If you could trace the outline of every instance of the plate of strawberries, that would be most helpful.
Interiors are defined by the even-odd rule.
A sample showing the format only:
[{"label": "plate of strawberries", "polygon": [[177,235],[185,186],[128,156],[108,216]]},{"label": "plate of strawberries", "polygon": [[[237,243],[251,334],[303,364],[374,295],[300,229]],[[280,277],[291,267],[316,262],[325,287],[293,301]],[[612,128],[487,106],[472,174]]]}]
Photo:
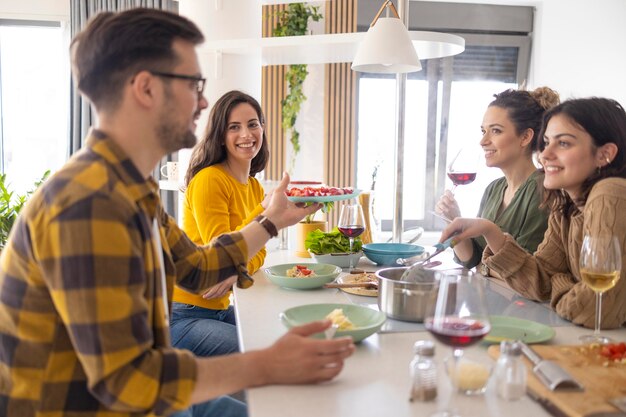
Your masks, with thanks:
[{"label": "plate of strawberries", "polygon": [[360,195],[360,190],[349,187],[331,187],[321,184],[323,185],[316,186],[291,187],[286,192],[288,199],[294,202],[317,203],[324,203],[350,199]]}]

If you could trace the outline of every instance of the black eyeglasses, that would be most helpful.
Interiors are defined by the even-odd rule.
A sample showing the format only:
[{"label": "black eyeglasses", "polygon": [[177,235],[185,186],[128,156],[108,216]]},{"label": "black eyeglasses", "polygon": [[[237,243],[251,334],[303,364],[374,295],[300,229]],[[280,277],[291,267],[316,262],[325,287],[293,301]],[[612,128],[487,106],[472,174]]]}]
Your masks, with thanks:
[{"label": "black eyeglasses", "polygon": [[179,74],[163,72],[155,71],[148,71],[153,75],[161,77],[177,79],[187,80],[195,82],[195,87],[199,96],[203,95],[204,86],[205,88],[206,79],[201,77],[188,75]]}]

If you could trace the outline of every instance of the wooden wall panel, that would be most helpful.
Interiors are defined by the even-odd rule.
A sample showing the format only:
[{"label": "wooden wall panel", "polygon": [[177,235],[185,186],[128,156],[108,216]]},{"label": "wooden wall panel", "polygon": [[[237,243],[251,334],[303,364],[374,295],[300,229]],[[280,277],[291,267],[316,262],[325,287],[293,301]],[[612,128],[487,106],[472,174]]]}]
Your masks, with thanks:
[{"label": "wooden wall panel", "polygon": [[[282,107],[281,102],[286,95],[287,91],[285,78],[286,66],[282,65],[275,66],[266,66],[262,67],[262,92],[261,105],[266,118],[265,130],[269,146],[270,155],[270,159],[265,171],[265,179],[276,180],[282,178],[282,173],[286,168],[286,139],[281,125],[282,115]],[[272,37],[273,29],[277,23],[277,19],[273,14],[277,11],[286,9],[286,5],[275,5],[273,6],[263,6],[262,19],[262,33],[263,37]]]},{"label": "wooden wall panel", "polygon": [[[323,177],[325,183],[334,186],[356,186],[356,75],[350,68],[351,62],[325,65],[324,130],[324,156]],[[266,179],[279,179],[286,168],[286,139],[281,126],[281,102],[287,91],[285,79],[286,66],[267,66],[262,68],[262,106],[266,116],[266,132],[270,146],[271,157],[266,172]],[[333,0],[325,3],[325,33],[347,33],[356,32],[357,0]],[[287,5],[263,6],[263,37],[270,37],[277,20],[271,16],[275,11],[285,9]],[[340,202],[328,217],[329,226],[333,227],[337,222],[341,206]]]},{"label": "wooden wall panel", "polygon": [[[351,69],[351,63],[339,63],[337,64],[327,64],[325,70],[324,143],[324,180],[327,184],[335,186],[356,186],[356,75]],[[356,32],[357,0],[335,0],[326,3],[326,33],[345,33]],[[336,225],[342,204],[337,204],[334,210],[328,215],[329,227]]]}]

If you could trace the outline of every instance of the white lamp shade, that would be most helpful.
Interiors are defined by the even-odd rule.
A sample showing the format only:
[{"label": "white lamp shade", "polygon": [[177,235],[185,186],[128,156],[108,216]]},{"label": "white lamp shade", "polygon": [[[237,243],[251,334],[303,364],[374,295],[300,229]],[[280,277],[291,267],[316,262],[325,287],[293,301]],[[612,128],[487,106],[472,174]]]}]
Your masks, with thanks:
[{"label": "white lamp shade", "polygon": [[367,32],[357,51],[351,67],[354,71],[374,73],[404,73],[420,71],[422,67],[407,29],[399,18],[381,17],[376,22]]}]

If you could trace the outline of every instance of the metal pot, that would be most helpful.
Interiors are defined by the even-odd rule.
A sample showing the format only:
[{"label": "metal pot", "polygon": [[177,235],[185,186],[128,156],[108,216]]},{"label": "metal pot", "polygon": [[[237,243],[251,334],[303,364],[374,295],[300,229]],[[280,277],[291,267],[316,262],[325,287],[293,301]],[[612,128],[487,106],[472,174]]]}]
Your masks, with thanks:
[{"label": "metal pot", "polygon": [[389,318],[405,321],[418,322],[423,322],[425,318],[431,315],[434,311],[439,286],[439,282],[435,276],[435,271],[427,270],[429,280],[420,282],[401,281],[401,276],[408,267],[399,267],[395,268],[387,268],[377,271],[376,275],[379,279],[379,286],[378,303],[379,309],[385,313]]}]

